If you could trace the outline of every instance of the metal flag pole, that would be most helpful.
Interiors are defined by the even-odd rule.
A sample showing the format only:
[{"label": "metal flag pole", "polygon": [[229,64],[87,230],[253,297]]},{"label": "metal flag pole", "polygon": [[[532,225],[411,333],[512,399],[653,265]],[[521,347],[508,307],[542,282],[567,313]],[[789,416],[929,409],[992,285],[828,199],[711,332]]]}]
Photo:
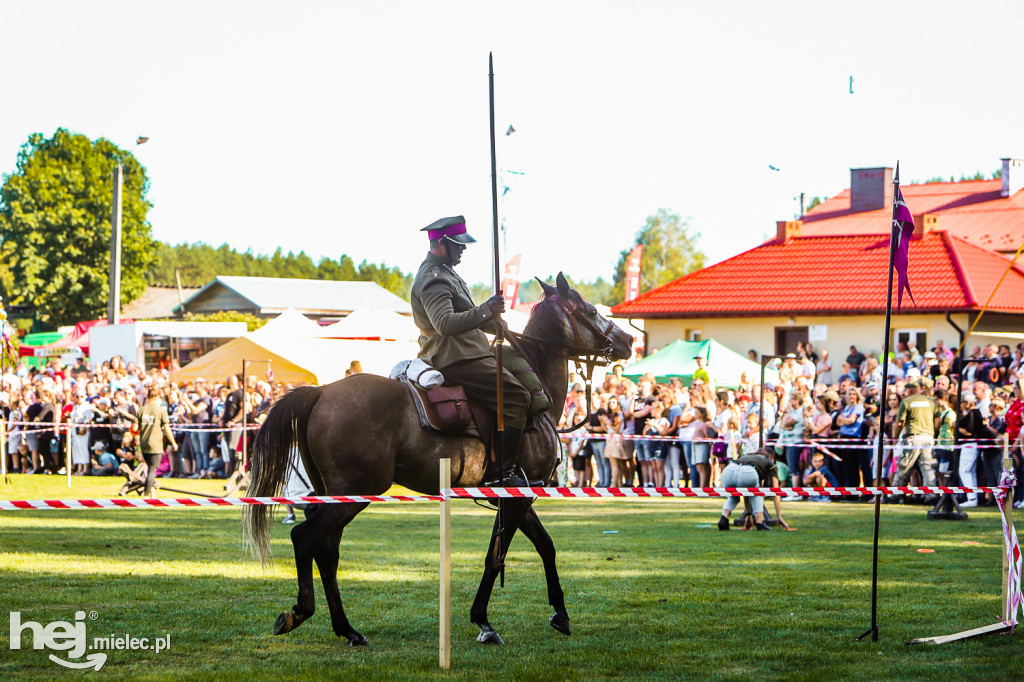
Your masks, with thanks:
[{"label": "metal flag pole", "polygon": [[[894,181],[892,215],[890,235],[886,310],[882,351],[882,397],[878,417],[878,423],[884,425],[887,407],[886,393],[888,384],[888,373],[891,324],[891,307],[893,288],[893,273],[894,269],[897,210],[896,198],[899,194],[899,161],[897,163]],[[874,506],[874,521],[872,567],[871,610],[871,628],[856,639],[860,640],[870,634],[872,641],[878,641],[879,635],[877,619],[878,546],[879,538],[881,495],[875,495]],[[876,467],[875,486],[881,486],[882,466],[885,440],[883,430],[879,432],[876,454]]]}]

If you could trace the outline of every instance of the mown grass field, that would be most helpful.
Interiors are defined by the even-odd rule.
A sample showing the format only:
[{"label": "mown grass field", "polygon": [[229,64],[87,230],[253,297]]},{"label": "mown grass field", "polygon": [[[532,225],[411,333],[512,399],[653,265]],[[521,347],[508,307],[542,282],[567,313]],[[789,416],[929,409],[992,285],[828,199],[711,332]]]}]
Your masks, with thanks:
[{"label": "mown grass field", "polygon": [[[520,536],[510,550],[507,587],[495,591],[489,614],[507,647],[478,646],[468,617],[493,516],[466,500],[453,504],[453,670],[437,669],[438,515],[434,504],[380,504],[365,511],[349,526],[342,544],[341,587],[350,621],[369,639],[370,647],[351,649],[333,635],[322,591],[317,582],[317,614],[294,632],[277,638],[270,633],[277,614],[295,602],[295,585],[288,526],[273,523],[275,562],[267,572],[243,554],[238,509],[0,512],[0,611],[22,611],[22,621],[73,620],[75,610],[96,611],[97,619],[88,623],[89,638],[115,633],[154,637],[172,634],[169,652],[112,651],[100,672],[64,670],[47,659],[48,650],[10,650],[7,624],[0,625],[0,680],[53,678],[254,680],[319,679],[525,679],[529,680],[654,679],[920,679],[1019,680],[1024,678],[1024,632],[934,647],[907,647],[905,640],[995,623],[1000,607],[1001,530],[995,509],[972,510],[968,522],[928,522],[922,506],[883,506],[880,599],[881,642],[854,641],[869,625],[872,505],[791,503],[784,514],[797,531],[763,533],[716,530],[719,504],[709,500],[538,502],[536,507],[554,539],[574,632],[570,639],[549,628],[542,567],[530,544]],[[14,476],[0,490],[3,499],[109,498],[118,485],[113,480],[76,478],[70,493],[63,478]],[[175,481],[173,486],[215,493],[217,482]]]}]

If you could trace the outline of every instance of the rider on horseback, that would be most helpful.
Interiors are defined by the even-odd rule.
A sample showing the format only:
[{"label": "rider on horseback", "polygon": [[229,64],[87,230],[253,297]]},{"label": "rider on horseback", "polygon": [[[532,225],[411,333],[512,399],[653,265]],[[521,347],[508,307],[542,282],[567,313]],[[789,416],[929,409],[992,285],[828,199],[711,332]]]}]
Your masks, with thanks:
[{"label": "rider on horseback", "polygon": [[[421,230],[428,233],[430,250],[418,271],[412,288],[411,303],[414,320],[421,331],[419,357],[440,371],[449,383],[462,385],[468,397],[497,413],[497,362],[482,328],[493,328],[498,317],[506,308],[502,294],[496,294],[479,306],[475,305],[466,284],[454,269],[467,245],[476,241],[467,231],[464,216],[441,219]],[[486,486],[527,486],[527,482],[515,472],[519,450],[527,418],[531,395],[507,368],[503,368],[504,429],[499,449],[498,475],[495,480],[485,482]]]}]

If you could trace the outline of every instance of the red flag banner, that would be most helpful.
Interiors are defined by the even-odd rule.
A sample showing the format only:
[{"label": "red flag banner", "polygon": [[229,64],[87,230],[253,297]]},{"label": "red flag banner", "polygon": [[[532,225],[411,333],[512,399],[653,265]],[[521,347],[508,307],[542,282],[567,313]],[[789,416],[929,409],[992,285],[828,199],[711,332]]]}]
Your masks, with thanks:
[{"label": "red flag banner", "polygon": [[627,260],[626,265],[625,295],[624,300],[627,302],[637,298],[640,292],[640,284],[642,245],[638,244],[630,253]]},{"label": "red flag banner", "polygon": [[519,278],[520,266],[522,254],[517,254],[507,261],[501,283],[501,291],[506,302],[507,307],[510,309],[516,305],[519,285]]}]

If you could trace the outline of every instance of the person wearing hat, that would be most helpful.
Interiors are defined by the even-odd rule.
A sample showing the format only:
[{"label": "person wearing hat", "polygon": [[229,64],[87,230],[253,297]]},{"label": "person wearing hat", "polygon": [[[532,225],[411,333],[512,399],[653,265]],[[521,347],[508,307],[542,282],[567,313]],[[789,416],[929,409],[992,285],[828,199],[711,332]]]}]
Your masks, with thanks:
[{"label": "person wearing hat", "polygon": [[86,393],[82,389],[74,394],[72,410],[68,420],[72,427],[71,433],[72,457],[72,462],[74,469],[74,475],[84,475],[88,473],[90,463],[89,450],[90,432],[89,425],[92,421],[94,412],[92,407],[86,400]]},{"label": "person wearing hat", "polygon": [[936,486],[937,462],[934,451],[934,436],[937,425],[938,406],[933,398],[922,393],[920,380],[915,378],[908,381],[905,386],[906,395],[900,404],[897,415],[897,433],[903,432],[904,436],[903,450],[897,463],[897,469],[893,484],[898,487],[908,485],[911,471],[916,467],[920,470],[923,486]]},{"label": "person wearing hat", "polygon": [[[476,241],[467,231],[465,217],[456,216],[441,219],[422,229],[428,235],[430,250],[417,272],[412,288],[411,303],[414,321],[421,332],[419,358],[442,372],[447,383],[463,385],[467,396],[496,412],[498,407],[496,386],[497,364],[483,329],[492,327],[506,307],[502,294],[496,294],[479,306],[474,304],[467,285],[455,270],[467,245]],[[527,482],[515,473],[531,395],[506,367],[502,374],[504,421],[497,475],[484,484],[489,487],[495,485],[526,486]]]},{"label": "person wearing hat", "polygon": [[93,454],[91,475],[96,476],[108,476],[116,474],[120,463],[116,456],[112,454],[108,451],[105,443],[101,441],[97,441],[92,448]]},{"label": "person wearing hat", "polygon": [[710,392],[714,395],[715,388],[706,366],[706,359],[703,355],[698,355],[693,358],[697,362],[698,369],[694,371],[692,381],[703,381],[707,386]]}]

